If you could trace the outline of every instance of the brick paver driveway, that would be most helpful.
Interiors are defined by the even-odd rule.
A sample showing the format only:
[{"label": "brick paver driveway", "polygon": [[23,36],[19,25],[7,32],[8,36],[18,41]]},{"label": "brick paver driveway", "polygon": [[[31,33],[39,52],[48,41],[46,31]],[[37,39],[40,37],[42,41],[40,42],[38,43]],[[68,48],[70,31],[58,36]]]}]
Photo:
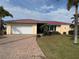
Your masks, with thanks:
[{"label": "brick paver driveway", "polygon": [[38,45],[37,46],[36,37],[33,35],[7,35],[9,36],[5,36],[5,37],[0,39],[0,59],[44,59],[45,57]]}]

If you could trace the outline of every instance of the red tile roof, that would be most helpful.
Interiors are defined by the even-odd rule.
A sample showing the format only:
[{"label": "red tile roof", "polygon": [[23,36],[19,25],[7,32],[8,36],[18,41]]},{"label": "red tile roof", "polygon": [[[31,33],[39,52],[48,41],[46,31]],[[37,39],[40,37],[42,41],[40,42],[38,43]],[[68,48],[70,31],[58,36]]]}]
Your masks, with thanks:
[{"label": "red tile roof", "polygon": [[7,22],[17,23],[26,24],[31,24],[29,23],[33,24],[31,23],[35,24],[40,23],[44,23],[42,21],[30,19],[22,19],[18,20],[11,20]]},{"label": "red tile roof", "polygon": [[32,23],[30,24],[34,23],[32,24],[42,23],[46,23],[52,25],[58,25],[67,24],[71,24],[69,23],[62,22],[54,21],[43,21],[30,19],[22,19],[18,20],[11,20],[7,22],[18,23],[24,24],[28,24]]},{"label": "red tile roof", "polygon": [[68,23],[63,22],[53,21],[48,21],[47,20],[48,24],[53,25],[59,25],[66,24],[64,25],[69,24],[71,23]]}]

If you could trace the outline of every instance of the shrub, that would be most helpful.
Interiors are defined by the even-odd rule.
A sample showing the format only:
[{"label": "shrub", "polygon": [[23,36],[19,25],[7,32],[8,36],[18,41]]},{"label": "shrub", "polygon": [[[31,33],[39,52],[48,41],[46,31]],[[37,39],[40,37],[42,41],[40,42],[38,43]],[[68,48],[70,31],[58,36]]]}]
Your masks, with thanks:
[{"label": "shrub", "polygon": [[69,35],[73,35],[74,34],[74,30],[70,30],[69,33]]},{"label": "shrub", "polygon": [[59,35],[61,34],[57,31],[53,31],[52,34],[53,35]]},{"label": "shrub", "polygon": [[47,31],[43,31],[43,36],[49,35],[49,32]]},{"label": "shrub", "polygon": [[64,35],[66,35],[66,32],[63,32]]},{"label": "shrub", "polygon": [[53,32],[49,31],[48,34],[49,35],[59,35],[61,34],[57,31],[51,31]]},{"label": "shrub", "polygon": [[[69,35],[73,35],[74,34],[74,30],[70,30],[69,33]],[[78,31],[78,36],[79,34],[79,29]]]}]

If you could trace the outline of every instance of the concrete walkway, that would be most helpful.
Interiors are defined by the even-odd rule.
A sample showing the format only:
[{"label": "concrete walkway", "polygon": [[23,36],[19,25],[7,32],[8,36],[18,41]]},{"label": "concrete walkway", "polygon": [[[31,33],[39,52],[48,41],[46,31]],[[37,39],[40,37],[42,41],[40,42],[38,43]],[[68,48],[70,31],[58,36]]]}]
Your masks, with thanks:
[{"label": "concrete walkway", "polygon": [[45,59],[45,55],[43,54],[41,50],[37,44],[36,39],[36,37],[32,35],[10,35],[8,36],[3,37],[5,38],[0,39],[0,59]]}]

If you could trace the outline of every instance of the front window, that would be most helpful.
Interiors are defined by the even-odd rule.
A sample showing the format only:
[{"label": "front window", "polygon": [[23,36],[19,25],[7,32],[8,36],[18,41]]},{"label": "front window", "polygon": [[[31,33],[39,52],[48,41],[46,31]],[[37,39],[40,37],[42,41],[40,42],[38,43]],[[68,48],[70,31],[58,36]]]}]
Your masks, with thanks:
[{"label": "front window", "polygon": [[56,31],[56,25],[49,25],[49,30]]}]

